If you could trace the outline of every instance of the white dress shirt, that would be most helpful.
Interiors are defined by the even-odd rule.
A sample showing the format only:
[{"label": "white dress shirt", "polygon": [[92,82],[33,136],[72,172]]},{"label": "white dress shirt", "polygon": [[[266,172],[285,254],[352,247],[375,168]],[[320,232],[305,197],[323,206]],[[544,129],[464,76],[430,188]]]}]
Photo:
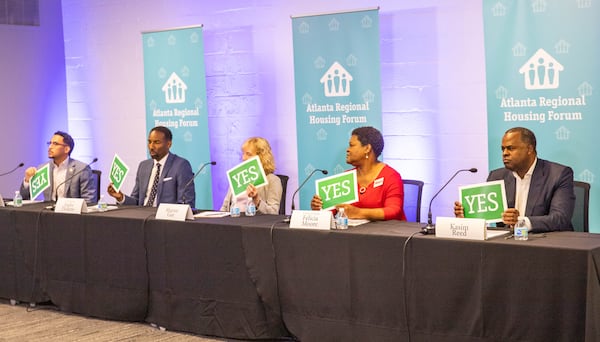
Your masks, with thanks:
[{"label": "white dress shirt", "polygon": [[516,181],[515,202],[515,207],[519,212],[519,219],[525,219],[526,225],[529,230],[531,230],[531,224],[529,218],[525,216],[529,190],[530,188],[533,171],[537,163],[537,157],[531,166],[522,179],[515,171],[512,172],[514,177]]}]

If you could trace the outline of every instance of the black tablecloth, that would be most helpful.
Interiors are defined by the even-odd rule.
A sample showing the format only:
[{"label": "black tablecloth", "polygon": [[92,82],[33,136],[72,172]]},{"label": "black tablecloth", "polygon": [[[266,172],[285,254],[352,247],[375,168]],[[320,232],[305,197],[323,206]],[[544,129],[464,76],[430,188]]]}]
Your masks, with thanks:
[{"label": "black tablecloth", "polygon": [[[17,208],[0,208],[0,291],[0,297],[35,303],[50,300],[63,311],[110,319],[133,321],[146,321],[170,329],[223,337],[245,339],[275,339],[289,336],[282,322],[278,306],[268,307],[258,293],[255,283],[263,280],[253,278],[246,264],[246,252],[262,260],[265,254],[260,245],[269,246],[268,228],[263,228],[261,233],[252,234],[250,242],[243,224],[273,221],[273,216],[209,219],[181,222],[155,220],[156,208],[149,208],[124,206],[108,212],[76,215],[56,213],[48,209],[49,203],[39,203]],[[276,293],[272,276],[265,276],[263,283],[269,293]],[[269,247],[268,258],[272,259]]]},{"label": "black tablecloth", "polygon": [[[266,231],[258,232],[253,243],[248,243],[243,225],[252,222],[268,222],[274,218],[268,216],[258,216],[252,218],[248,217],[216,219],[212,218],[198,219],[194,222],[169,222],[157,220],[149,220],[146,225],[146,244],[147,248],[150,296],[147,321],[173,329],[208,335],[245,339],[271,339],[289,335],[284,327],[277,307],[267,307],[259,294],[262,290],[256,286],[246,263],[248,253],[259,255],[270,254],[270,250],[260,251],[269,240],[260,238],[260,234]],[[265,284],[270,290],[274,288],[274,283]]]},{"label": "black tablecloth", "polygon": [[[593,266],[600,257],[600,236],[579,234],[570,232],[558,232],[545,235],[532,235],[529,241],[519,241],[500,239],[484,242],[449,241],[441,239],[415,240],[415,249],[429,249],[429,255],[436,265],[423,261],[412,263],[409,292],[414,294],[411,298],[410,304],[417,317],[422,316],[428,317],[427,321],[411,321],[414,330],[424,336],[443,334],[450,337],[467,336],[471,339],[541,341],[583,341],[586,336],[596,341],[600,338],[598,316],[590,316],[585,308],[600,309],[600,302],[597,297],[598,289],[588,288],[598,286],[599,269]],[[430,267],[424,275],[420,275],[419,270],[425,267]],[[456,314],[450,316],[452,308]],[[449,323],[449,317],[455,320]]]},{"label": "black tablecloth", "polygon": [[48,296],[44,294],[40,287],[39,278],[34,277],[34,272],[39,271],[38,257],[37,253],[39,224],[42,214],[47,211],[45,202],[25,206],[17,210],[7,207],[0,208],[0,297],[3,298],[32,303],[44,302],[49,300]]},{"label": "black tablecloth", "polygon": [[[285,323],[290,332],[303,341],[402,341],[407,339],[405,312],[403,308],[402,247],[407,234],[404,230],[400,232],[393,226],[383,226],[377,223],[372,223],[367,226],[353,227],[346,231],[311,231],[283,228],[277,229],[274,233],[279,289],[279,298]],[[369,234],[377,230],[378,234]]]},{"label": "black tablecloth", "polygon": [[[347,231],[310,231],[290,229],[277,229],[274,235],[277,259],[279,294],[284,321],[289,331],[303,341],[362,341],[366,340],[389,341],[407,340],[410,334],[411,341],[600,341],[600,235],[566,232],[559,232],[543,235],[532,235],[529,241],[516,241],[502,238],[485,241],[450,240],[417,234],[403,247],[408,237],[419,229],[414,224],[395,222],[380,222],[352,228]],[[404,265],[406,277],[401,276]]]},{"label": "black tablecloth", "polygon": [[452,240],[420,235],[418,225],[395,221],[371,223],[341,231],[291,229],[281,222],[282,216],[259,215],[255,217],[198,219],[184,222],[155,220],[155,208],[124,207],[105,213],[75,215],[53,213],[40,204],[14,208],[0,208],[0,297],[32,302],[51,300],[63,310],[97,317],[155,323],[168,329],[239,339],[278,339],[293,335],[304,341],[449,341],[600,341],[600,234],[557,232],[531,236],[528,242],[502,238],[486,241]]},{"label": "black tablecloth", "polygon": [[65,311],[105,318],[134,321],[144,321],[147,312],[148,294],[148,278],[146,254],[144,239],[146,221],[155,215],[155,208],[126,208],[102,213],[76,215],[48,212],[42,217],[40,232],[40,255],[42,287],[54,304]]}]

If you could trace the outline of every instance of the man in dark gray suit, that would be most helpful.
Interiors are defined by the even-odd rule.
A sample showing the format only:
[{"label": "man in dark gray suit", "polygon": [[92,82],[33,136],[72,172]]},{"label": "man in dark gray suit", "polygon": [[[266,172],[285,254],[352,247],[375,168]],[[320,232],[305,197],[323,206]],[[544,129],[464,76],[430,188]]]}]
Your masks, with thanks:
[{"label": "man in dark gray suit", "polygon": [[[575,203],[575,198],[573,182],[573,170],[569,167],[560,164],[537,158],[535,134],[527,128],[517,127],[506,131],[502,140],[502,155],[505,168],[494,170],[488,175],[488,181],[504,180],[506,192],[508,208],[502,215],[503,224],[514,226],[520,217],[524,219],[529,230],[535,232],[559,230],[574,230],[571,221]],[[464,217],[463,207],[460,202],[455,202],[454,210],[457,217]]]},{"label": "man in dark gray suit", "polygon": [[172,133],[167,127],[157,126],[150,131],[148,138],[148,148],[151,159],[145,160],[140,163],[137,172],[135,185],[130,197],[115,189],[111,183],[108,187],[108,194],[115,198],[119,204],[153,206],[157,206],[161,203],[182,203],[189,204],[193,208],[195,204],[195,190],[193,180],[186,188],[186,184],[191,181],[194,175],[189,161],[169,152],[172,144]]},{"label": "man in dark gray suit", "polygon": [[[49,163],[50,185],[43,193],[45,201],[55,200],[60,197],[75,198],[83,198],[88,203],[95,203],[97,194],[96,183],[93,177],[92,171],[89,165],[69,157],[74,149],[74,140],[69,134],[61,131],[56,131],[48,144],[48,157],[53,160]],[[23,199],[30,199],[29,179],[38,171],[35,167],[26,168],[24,180],[20,188],[20,192]]]}]

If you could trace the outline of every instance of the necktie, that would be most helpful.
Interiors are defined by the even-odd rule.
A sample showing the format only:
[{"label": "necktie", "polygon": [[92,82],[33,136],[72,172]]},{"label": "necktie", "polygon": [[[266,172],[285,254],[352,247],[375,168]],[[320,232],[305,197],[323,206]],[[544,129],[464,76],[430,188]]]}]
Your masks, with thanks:
[{"label": "necktie", "polygon": [[161,164],[157,162],[156,167],[156,171],[151,190],[149,198],[147,203],[146,206],[152,206],[154,205],[154,201],[156,197],[159,180],[160,176],[160,172]]}]

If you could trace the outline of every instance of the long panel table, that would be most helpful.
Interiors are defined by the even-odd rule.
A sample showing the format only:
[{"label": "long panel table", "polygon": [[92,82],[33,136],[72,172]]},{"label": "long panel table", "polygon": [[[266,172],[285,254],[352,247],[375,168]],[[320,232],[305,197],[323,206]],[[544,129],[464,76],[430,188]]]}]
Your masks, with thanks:
[{"label": "long panel table", "polygon": [[282,316],[288,329],[303,341],[367,340],[390,341],[478,341],[600,341],[600,235],[569,232],[557,232],[541,235],[530,235],[529,242],[501,238],[485,241],[450,240],[417,234],[405,245],[406,240],[419,228],[407,223],[378,222],[345,231],[308,231],[289,229],[277,230],[274,239]]},{"label": "long panel table", "polygon": [[211,219],[182,222],[155,220],[156,208],[126,206],[106,212],[76,215],[56,213],[47,209],[48,203],[39,203],[18,208],[0,207],[0,297],[35,303],[50,300],[63,311],[110,319],[132,321],[145,321],[170,329],[205,335],[242,339],[273,339],[289,337],[277,308],[269,308],[261,298],[245,265],[245,252],[247,248],[243,245],[243,224],[253,222],[273,221],[271,216]]},{"label": "long panel table", "polygon": [[416,224],[394,221],[371,223],[344,231],[328,231],[289,229],[280,216],[199,219],[183,222],[156,220],[154,208],[125,207],[105,213],[74,215],[54,213],[42,204],[0,209],[0,297],[32,302],[50,300],[63,310],[102,318],[150,322],[174,330],[238,339],[274,339],[294,337],[303,341],[497,341],[512,340],[535,341],[600,341],[600,234],[561,232],[530,236],[530,241],[497,239],[486,241],[452,240],[420,235]]}]

